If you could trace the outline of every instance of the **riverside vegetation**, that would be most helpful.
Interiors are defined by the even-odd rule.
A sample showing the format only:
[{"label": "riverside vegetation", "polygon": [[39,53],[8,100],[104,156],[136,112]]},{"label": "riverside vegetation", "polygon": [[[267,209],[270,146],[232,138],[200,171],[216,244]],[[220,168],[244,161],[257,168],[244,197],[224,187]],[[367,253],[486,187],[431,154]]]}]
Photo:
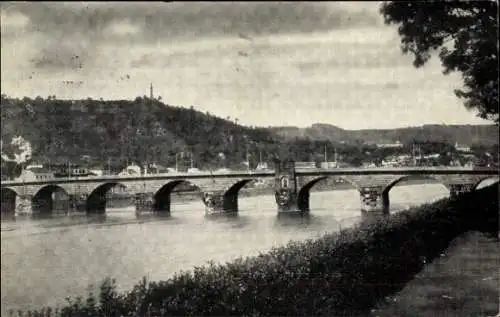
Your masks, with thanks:
[{"label": "riverside vegetation", "polygon": [[118,293],[114,279],[103,280],[98,295],[90,294],[85,298],[68,299],[66,306],[55,309],[45,308],[37,311],[21,312],[12,312],[11,316],[228,316],[320,316],[354,316],[368,312],[373,306],[401,289],[428,263],[441,254],[453,239],[467,231],[481,231],[498,238],[499,227],[498,202],[499,184],[495,184],[458,197],[445,199],[385,217],[376,217],[364,221],[355,227],[301,242],[293,242],[255,257],[240,258],[225,264],[216,264],[212,262],[203,267],[196,267],[190,272],[180,272],[167,281],[148,282],[144,279],[128,292]]}]

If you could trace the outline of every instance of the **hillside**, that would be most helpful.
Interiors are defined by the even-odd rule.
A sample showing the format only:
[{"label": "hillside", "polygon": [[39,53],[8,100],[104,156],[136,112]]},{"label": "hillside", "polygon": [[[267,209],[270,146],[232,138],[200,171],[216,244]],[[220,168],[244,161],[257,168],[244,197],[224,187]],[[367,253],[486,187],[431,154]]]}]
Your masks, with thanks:
[{"label": "hillside", "polygon": [[277,148],[276,142],[271,132],[261,129],[252,129],[240,126],[230,121],[197,111],[193,107],[189,109],[166,105],[159,101],[140,96],[133,101],[121,100],[112,101],[94,100],[78,100],[74,101],[36,98],[13,99],[2,96],[1,105],[2,129],[1,129],[4,151],[7,143],[15,136],[21,136],[32,144],[33,160],[45,162],[58,163],[81,161],[83,157],[96,163],[107,163],[109,158],[111,165],[122,165],[132,161],[143,162],[156,162],[165,165],[175,164],[175,155],[179,153],[178,159],[189,159],[189,153],[194,153],[194,165],[229,165],[239,163],[245,159],[247,147],[254,157],[258,157],[259,149],[266,149],[263,158],[267,159],[271,152]]},{"label": "hillside", "polygon": [[368,130],[350,131],[326,124],[316,124],[309,128],[286,127],[270,128],[252,128],[239,125],[234,122],[195,110],[193,106],[186,108],[167,105],[158,100],[140,96],[134,100],[58,100],[54,98],[15,99],[2,95],[1,104],[2,174],[16,164],[6,163],[6,158],[23,157],[19,152],[20,145],[11,145],[13,140],[26,139],[29,144],[31,161],[54,164],[77,163],[108,168],[112,171],[119,171],[128,163],[156,163],[165,166],[175,166],[176,160],[181,164],[190,164],[192,156],[194,166],[201,168],[245,168],[242,164],[248,155],[250,167],[255,167],[260,160],[271,163],[273,157],[290,158],[298,161],[323,160],[326,147],[330,159],[336,150],[339,158],[348,164],[359,166],[363,161],[388,156],[392,150],[377,149],[364,143],[375,143],[400,141],[406,145],[400,152],[409,153],[411,141],[435,142],[422,151],[448,153],[453,150],[452,144],[456,142],[469,145],[478,144],[490,147],[478,150],[496,153],[491,145],[498,147],[498,126],[440,126],[436,125],[390,130]]},{"label": "hillside", "polygon": [[333,125],[325,124],[314,124],[310,127],[305,128],[289,127],[276,127],[269,129],[274,133],[287,139],[302,138],[306,137],[315,140],[327,140],[333,142],[347,142],[354,143],[357,141],[362,141],[370,143],[386,143],[399,141],[403,143],[408,143],[413,140],[421,142],[443,142],[452,144],[456,142],[461,144],[491,146],[499,143],[499,128],[495,125],[424,125],[420,127],[413,127],[394,129],[345,130]]}]

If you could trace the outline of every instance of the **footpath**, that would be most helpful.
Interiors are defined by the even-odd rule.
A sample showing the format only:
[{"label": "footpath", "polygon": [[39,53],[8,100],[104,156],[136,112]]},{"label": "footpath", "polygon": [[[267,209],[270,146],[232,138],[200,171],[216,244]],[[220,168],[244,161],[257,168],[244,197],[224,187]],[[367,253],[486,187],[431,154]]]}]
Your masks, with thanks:
[{"label": "footpath", "polygon": [[425,266],[423,270],[398,293],[391,297],[374,309],[369,315],[370,317],[395,316],[420,316],[424,317],[449,316],[458,316],[495,317],[500,316],[500,240],[488,237],[478,232],[470,232],[455,239],[441,256]]}]

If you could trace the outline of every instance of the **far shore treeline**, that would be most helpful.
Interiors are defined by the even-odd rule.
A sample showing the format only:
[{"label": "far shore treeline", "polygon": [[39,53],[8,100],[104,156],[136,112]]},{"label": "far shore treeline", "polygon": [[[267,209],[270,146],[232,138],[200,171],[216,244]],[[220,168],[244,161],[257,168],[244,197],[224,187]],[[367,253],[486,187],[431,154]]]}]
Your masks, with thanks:
[{"label": "far shore treeline", "polygon": [[[331,162],[335,157],[350,166],[359,166],[364,162],[379,162],[386,156],[412,153],[413,146],[417,143],[422,154],[442,153],[439,163],[445,165],[454,157],[456,143],[468,145],[476,156],[485,160],[498,161],[498,126],[449,126],[431,125],[420,127],[385,130],[368,130],[350,131],[326,124],[317,124],[307,128],[285,127],[250,127],[239,125],[239,118],[219,118],[212,114],[199,112],[194,106],[188,108],[166,105],[161,100],[138,96],[135,100],[59,100],[55,96],[17,99],[2,95],[1,99],[2,139],[2,154],[12,155],[15,150],[8,148],[13,137],[21,136],[32,144],[31,162],[54,165],[67,163],[96,166],[118,172],[128,164],[135,163],[143,164],[154,163],[164,166],[175,166],[176,161],[183,160],[201,169],[229,168],[236,169],[246,168],[242,163],[248,161],[250,168],[255,168],[260,161],[270,163],[276,157],[298,161],[322,161],[327,157]],[[2,175],[15,173],[13,165],[2,160]],[[399,141],[404,145],[400,148],[378,148],[377,143],[393,143]],[[486,152],[495,157],[486,157]]]},{"label": "far shore treeline", "polygon": [[85,298],[70,299],[64,307],[44,309],[30,312],[12,312],[11,316],[73,316],[270,316],[361,316],[386,298],[402,289],[406,283],[428,263],[441,254],[455,238],[469,231],[481,231],[495,239],[499,237],[498,191],[500,186],[496,184],[453,198],[445,199],[388,216],[368,218],[356,227],[302,242],[291,242],[286,246],[275,248],[256,257],[241,258],[225,264],[210,263],[190,271],[178,273],[169,280],[148,282],[144,279],[127,292],[119,293],[115,281],[109,278],[102,283],[98,294],[90,294]]}]

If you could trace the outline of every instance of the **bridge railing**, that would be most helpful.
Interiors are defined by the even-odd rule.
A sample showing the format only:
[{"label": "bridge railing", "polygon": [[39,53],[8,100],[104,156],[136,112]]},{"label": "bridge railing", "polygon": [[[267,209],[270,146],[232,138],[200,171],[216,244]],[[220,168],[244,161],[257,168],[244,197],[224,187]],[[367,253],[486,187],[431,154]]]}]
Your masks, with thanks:
[{"label": "bridge railing", "polygon": [[[141,175],[109,175],[76,177],[65,177],[42,180],[14,180],[2,181],[2,186],[18,186],[24,184],[42,184],[60,182],[85,181],[93,181],[129,180],[131,181],[138,180],[158,179],[167,178],[187,178],[194,177],[199,178],[208,177],[206,178],[225,176],[246,177],[244,176],[263,177],[269,177],[275,174],[275,170],[249,170],[247,171],[211,171],[175,172]],[[485,167],[478,168],[464,167],[432,166],[434,167],[372,167],[366,168],[362,167],[358,168],[296,168],[295,170],[297,175],[310,175],[333,174],[337,175],[346,174],[382,174],[389,174],[393,173],[398,174],[421,172],[424,174],[431,173],[435,171],[440,173],[447,172],[451,174],[455,172],[462,174],[469,171],[473,174],[483,173],[493,175],[499,175],[498,169]]]}]

